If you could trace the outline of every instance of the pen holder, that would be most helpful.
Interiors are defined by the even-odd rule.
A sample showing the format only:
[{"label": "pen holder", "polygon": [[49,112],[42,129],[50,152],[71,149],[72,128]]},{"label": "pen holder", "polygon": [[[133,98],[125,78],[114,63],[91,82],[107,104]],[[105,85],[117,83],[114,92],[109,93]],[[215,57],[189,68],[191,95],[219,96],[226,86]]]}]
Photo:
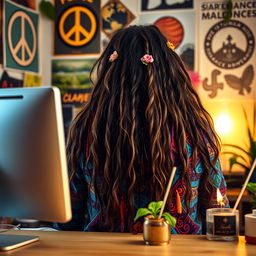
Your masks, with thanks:
[{"label": "pen holder", "polygon": [[207,209],[206,216],[206,236],[208,240],[213,240],[232,241],[237,240],[237,239],[239,235],[239,211],[237,210],[236,209],[233,213],[233,209],[227,208],[210,208],[212,209]]},{"label": "pen holder", "polygon": [[170,226],[163,218],[159,219],[153,219],[146,217],[145,218],[143,226],[143,236],[144,240],[147,245],[165,245],[169,244],[170,236]]}]

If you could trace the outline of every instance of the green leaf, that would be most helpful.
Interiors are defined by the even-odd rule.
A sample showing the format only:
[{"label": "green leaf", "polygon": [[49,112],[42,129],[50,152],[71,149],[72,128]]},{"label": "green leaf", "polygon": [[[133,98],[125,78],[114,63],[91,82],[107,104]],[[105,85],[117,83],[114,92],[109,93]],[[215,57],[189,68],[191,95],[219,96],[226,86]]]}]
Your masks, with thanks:
[{"label": "green leaf", "polygon": [[250,147],[249,152],[250,150],[251,163],[251,165],[256,157],[256,141],[252,141],[254,140],[250,141]]},{"label": "green leaf", "polygon": [[152,213],[149,209],[145,208],[139,208],[137,211],[136,215],[134,219],[134,222],[139,218],[143,216],[149,215],[150,214],[151,216]]},{"label": "green leaf", "polygon": [[44,0],[42,0],[39,5],[39,9],[41,13],[41,14],[54,21],[55,19],[55,9],[52,3],[48,1]]},{"label": "green leaf", "polygon": [[151,211],[154,216],[155,218],[156,216],[160,211],[161,208],[163,204],[163,201],[159,201],[157,202],[152,202],[148,205],[148,209]]},{"label": "green leaf", "polygon": [[232,16],[232,11],[233,7],[232,0],[228,0],[227,4],[226,15],[225,13],[223,20],[224,20],[224,24],[225,23],[229,22]]},{"label": "green leaf", "polygon": [[176,218],[171,215],[167,212],[164,212],[162,215],[162,217],[171,225],[169,226],[175,227],[177,221]]},{"label": "green leaf", "polygon": [[256,183],[249,182],[251,183],[248,183],[246,187],[248,190],[256,195]]},{"label": "green leaf", "polygon": [[236,161],[238,162],[234,163],[240,166],[246,170],[249,170],[249,168],[245,165],[240,162]]},{"label": "green leaf", "polygon": [[229,160],[230,164],[230,171],[232,169],[233,165],[237,163],[237,158],[235,155],[233,158],[232,156]]},{"label": "green leaf", "polygon": [[242,148],[242,147],[232,144],[223,144],[223,146],[233,147],[234,148],[239,150],[243,152],[247,155],[249,155],[249,152]]},{"label": "green leaf", "polygon": [[229,151],[224,151],[223,154],[228,154],[234,156],[232,157],[241,158],[245,163],[245,164],[249,166],[251,164],[247,162],[249,161],[247,160],[246,160],[244,156],[240,155],[239,155],[236,153]]}]

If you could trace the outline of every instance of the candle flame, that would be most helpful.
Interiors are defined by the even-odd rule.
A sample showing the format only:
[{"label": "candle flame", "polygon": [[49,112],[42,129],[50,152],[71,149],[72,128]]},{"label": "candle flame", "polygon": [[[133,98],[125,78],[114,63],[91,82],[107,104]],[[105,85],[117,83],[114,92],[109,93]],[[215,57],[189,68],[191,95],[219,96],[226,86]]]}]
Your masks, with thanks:
[{"label": "candle flame", "polygon": [[217,200],[218,204],[221,204],[219,205],[224,206],[224,203],[223,196],[222,196],[220,191],[218,187],[217,190]]}]

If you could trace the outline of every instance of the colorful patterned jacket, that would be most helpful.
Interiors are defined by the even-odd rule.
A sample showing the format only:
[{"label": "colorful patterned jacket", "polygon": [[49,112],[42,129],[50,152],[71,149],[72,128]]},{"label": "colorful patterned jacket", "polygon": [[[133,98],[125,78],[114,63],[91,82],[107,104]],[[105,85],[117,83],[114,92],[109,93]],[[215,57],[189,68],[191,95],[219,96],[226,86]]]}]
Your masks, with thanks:
[{"label": "colorful patterned jacket", "polygon": [[[184,193],[185,189],[181,181],[181,167],[178,165],[172,186],[171,192],[173,196],[171,202],[166,202],[169,204],[170,212],[173,216],[177,218],[177,223],[175,228],[171,228],[172,234],[200,234],[204,233],[204,218],[206,209],[200,209],[204,212],[199,213],[198,204],[199,192],[202,199],[204,191],[199,190],[199,184],[204,170],[199,157],[197,157],[196,168],[190,170],[190,180],[192,191],[192,197],[190,203],[190,212],[186,214],[185,199]],[[81,163],[81,169],[75,175],[70,185],[71,192],[72,210],[73,217],[70,222],[63,224],[55,223],[54,227],[61,230],[103,231],[106,231],[104,223],[101,222],[99,206],[92,190],[90,192],[88,201],[87,189],[91,180],[90,170],[91,172],[93,166],[89,164],[86,167],[83,160]],[[218,172],[210,171],[210,180],[212,184],[216,189],[219,188],[221,193],[224,197],[224,207],[229,207],[229,203],[226,194],[226,184],[221,170],[219,161],[217,161],[216,167]],[[116,232],[127,232],[128,228],[126,226],[128,216],[125,213],[125,198],[122,198],[120,206],[120,219],[117,219],[115,229]],[[149,202],[145,194],[135,195],[134,201],[136,209],[147,206]],[[176,191],[178,191],[181,199],[183,212],[179,215],[176,210]],[[141,219],[133,224],[133,231],[136,232],[143,232]],[[216,192],[212,194],[211,207],[219,207],[216,200]],[[192,157],[192,148],[189,141],[187,141],[187,148],[189,157]],[[210,157],[213,157],[213,153],[209,146]],[[175,152],[175,148],[171,149]],[[140,200],[137,200],[139,196]]]}]

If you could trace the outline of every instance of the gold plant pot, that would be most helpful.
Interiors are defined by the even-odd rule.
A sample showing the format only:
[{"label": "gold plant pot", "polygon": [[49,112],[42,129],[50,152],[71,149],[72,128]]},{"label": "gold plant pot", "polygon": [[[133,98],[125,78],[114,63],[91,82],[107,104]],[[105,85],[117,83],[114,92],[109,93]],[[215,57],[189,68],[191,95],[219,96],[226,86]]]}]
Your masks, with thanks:
[{"label": "gold plant pot", "polygon": [[144,221],[143,228],[143,236],[144,240],[147,245],[168,245],[171,236],[170,233],[170,227],[169,225],[163,218],[159,219],[154,219],[147,217],[146,216]]}]

